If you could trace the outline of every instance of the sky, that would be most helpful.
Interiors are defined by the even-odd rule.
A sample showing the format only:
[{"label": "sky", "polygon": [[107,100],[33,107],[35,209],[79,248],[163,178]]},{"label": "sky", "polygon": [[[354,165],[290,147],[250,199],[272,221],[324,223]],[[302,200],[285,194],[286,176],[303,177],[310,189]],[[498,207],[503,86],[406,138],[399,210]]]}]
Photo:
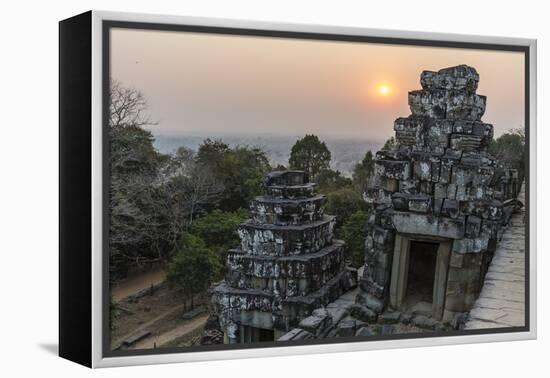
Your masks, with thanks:
[{"label": "sky", "polygon": [[424,70],[435,70],[460,64],[467,64],[475,67],[480,75],[478,94],[487,95],[487,108],[482,121],[494,124],[495,137],[510,129],[524,126],[524,60],[523,53],[465,49],[292,39],[126,29],[111,29],[111,77],[142,92],[148,101],[151,118],[159,123],[151,129],[155,135],[182,137],[186,135],[219,136],[235,134],[300,136],[310,132],[328,138],[382,141],[393,135],[393,120],[411,114],[407,101],[407,92],[420,88],[420,73]]}]

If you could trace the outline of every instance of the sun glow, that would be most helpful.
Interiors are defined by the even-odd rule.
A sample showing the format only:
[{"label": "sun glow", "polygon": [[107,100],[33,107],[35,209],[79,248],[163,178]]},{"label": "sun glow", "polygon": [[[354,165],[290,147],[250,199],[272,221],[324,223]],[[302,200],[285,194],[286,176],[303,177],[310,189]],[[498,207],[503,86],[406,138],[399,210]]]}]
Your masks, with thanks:
[{"label": "sun glow", "polygon": [[391,94],[391,89],[389,85],[387,84],[380,84],[378,87],[378,94],[381,96],[385,97]]}]

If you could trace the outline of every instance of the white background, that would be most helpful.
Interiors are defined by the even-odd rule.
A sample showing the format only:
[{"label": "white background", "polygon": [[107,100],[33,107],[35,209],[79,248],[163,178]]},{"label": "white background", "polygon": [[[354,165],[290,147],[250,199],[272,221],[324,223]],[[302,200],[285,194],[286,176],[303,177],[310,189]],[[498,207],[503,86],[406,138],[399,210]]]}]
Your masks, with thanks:
[{"label": "white background", "polygon": [[[330,1],[189,1],[137,0],[111,1],[4,1],[1,13],[0,91],[2,115],[0,119],[0,161],[1,167],[0,226],[0,375],[4,377],[33,376],[77,377],[94,375],[104,377],[127,375],[134,377],[249,377],[306,377],[383,376],[506,377],[547,376],[550,366],[548,312],[548,299],[544,297],[550,284],[544,251],[548,244],[543,240],[544,228],[541,214],[550,211],[542,194],[547,189],[549,158],[547,112],[549,80],[548,53],[545,44],[550,40],[548,10],[544,8],[545,1],[472,1],[464,0],[442,1]],[[538,124],[539,139],[538,258],[538,320],[539,340],[531,341],[289,357],[108,369],[92,371],[57,357],[58,171],[58,21],[90,9],[140,12],[378,28],[538,38],[539,57]]]}]

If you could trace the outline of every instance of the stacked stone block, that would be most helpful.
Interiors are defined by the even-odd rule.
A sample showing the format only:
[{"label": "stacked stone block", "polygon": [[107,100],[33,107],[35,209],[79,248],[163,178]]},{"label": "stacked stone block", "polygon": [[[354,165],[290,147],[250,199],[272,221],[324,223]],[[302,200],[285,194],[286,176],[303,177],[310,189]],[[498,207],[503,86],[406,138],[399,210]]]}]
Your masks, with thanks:
[{"label": "stacked stone block", "polygon": [[276,337],[290,330],[315,309],[326,305],[357,284],[356,272],[346,267],[346,259],[343,241],[333,240],[334,216],[325,215],[323,209],[326,197],[315,193],[315,184],[310,182],[307,175],[301,171],[275,171],[266,176],[264,195],[256,197],[250,204],[251,218],[240,225],[238,231],[241,241],[240,247],[229,251],[227,256],[226,275],[225,281],[212,290],[211,299],[221,326],[225,333],[227,342],[240,342],[239,333],[243,326],[274,330]]},{"label": "stacked stone block", "polygon": [[409,92],[408,100],[412,114],[405,118],[397,118],[394,124],[396,148],[377,152],[375,159],[375,175],[363,198],[372,205],[373,211],[369,221],[364,273],[360,283],[363,299],[378,308],[387,303],[396,233],[421,235],[452,240],[452,248],[447,285],[445,310],[455,312],[468,311],[479,291],[484,265],[502,224],[502,208],[501,195],[494,190],[496,162],[486,151],[493,137],[493,126],[482,121],[487,97],[476,94],[479,76],[474,68],[462,65],[435,71],[423,71],[420,81],[423,89]]}]

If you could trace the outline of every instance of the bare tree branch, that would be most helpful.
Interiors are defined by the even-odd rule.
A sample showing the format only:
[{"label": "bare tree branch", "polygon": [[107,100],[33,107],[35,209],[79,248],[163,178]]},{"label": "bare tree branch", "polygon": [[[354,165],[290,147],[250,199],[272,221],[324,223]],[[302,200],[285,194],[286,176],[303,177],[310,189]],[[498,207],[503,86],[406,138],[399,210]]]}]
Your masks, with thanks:
[{"label": "bare tree branch", "polygon": [[115,79],[111,79],[110,86],[110,110],[109,125],[114,128],[117,127],[139,127],[156,125],[158,123],[151,120],[150,116],[145,114],[148,107],[147,101],[141,91],[134,88],[126,87]]}]

